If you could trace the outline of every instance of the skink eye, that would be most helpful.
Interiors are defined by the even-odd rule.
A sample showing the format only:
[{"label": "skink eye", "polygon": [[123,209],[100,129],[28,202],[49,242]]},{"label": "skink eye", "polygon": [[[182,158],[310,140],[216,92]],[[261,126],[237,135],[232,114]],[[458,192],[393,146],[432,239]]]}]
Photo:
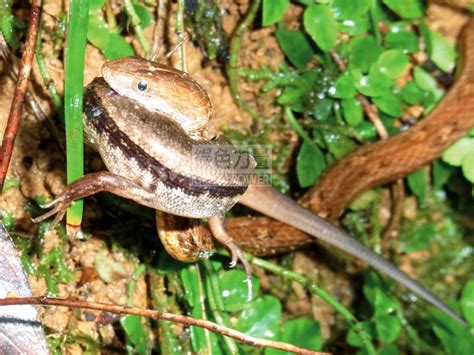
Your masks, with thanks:
[{"label": "skink eye", "polygon": [[146,91],[148,86],[147,81],[143,80],[142,80],[138,82],[137,86],[138,90],[142,91]]}]

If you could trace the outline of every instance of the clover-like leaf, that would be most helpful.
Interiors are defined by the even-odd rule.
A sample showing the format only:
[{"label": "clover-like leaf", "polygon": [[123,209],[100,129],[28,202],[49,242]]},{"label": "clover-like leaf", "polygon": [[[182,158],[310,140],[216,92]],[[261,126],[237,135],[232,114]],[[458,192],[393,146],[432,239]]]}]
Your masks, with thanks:
[{"label": "clover-like leaf", "polygon": [[304,25],[305,29],[321,50],[327,52],[336,44],[338,36],[338,25],[331,9],[328,5],[324,5],[311,5],[305,10],[304,17]]}]

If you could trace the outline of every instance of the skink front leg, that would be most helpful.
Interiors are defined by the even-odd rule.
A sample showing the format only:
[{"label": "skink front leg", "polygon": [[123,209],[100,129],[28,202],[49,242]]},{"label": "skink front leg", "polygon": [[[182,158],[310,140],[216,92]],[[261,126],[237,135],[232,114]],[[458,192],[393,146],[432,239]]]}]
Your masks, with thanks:
[{"label": "skink front leg", "polygon": [[101,172],[88,174],[78,180],[67,186],[64,192],[57,198],[45,204],[41,205],[42,208],[49,208],[54,207],[50,211],[32,220],[35,223],[43,221],[51,216],[56,215],[51,227],[54,227],[63,217],[67,209],[75,200],[90,196],[99,192],[107,191],[116,195],[142,203],[142,201],[150,198],[150,193],[140,185],[124,177],[108,172]]}]

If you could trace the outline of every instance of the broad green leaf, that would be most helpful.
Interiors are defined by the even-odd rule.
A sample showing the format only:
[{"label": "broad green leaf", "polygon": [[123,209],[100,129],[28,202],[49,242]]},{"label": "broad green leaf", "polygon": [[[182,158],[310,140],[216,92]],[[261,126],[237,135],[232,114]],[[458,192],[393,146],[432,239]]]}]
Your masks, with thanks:
[{"label": "broad green leaf", "polygon": [[342,74],[334,83],[329,89],[328,92],[331,97],[346,99],[352,98],[356,95],[356,90],[353,78],[347,74]]},{"label": "broad green leaf", "polygon": [[407,176],[407,182],[410,189],[413,193],[418,199],[422,204],[425,198],[426,190],[425,169],[423,168]]},{"label": "broad green leaf", "polygon": [[289,5],[289,0],[263,0],[262,23],[263,26],[268,26],[275,23],[280,21],[283,17]]},{"label": "broad green leaf", "polygon": [[352,126],[356,126],[363,121],[363,111],[361,103],[357,99],[353,98],[348,98],[350,99],[345,99],[341,101],[342,111],[343,109],[343,115],[347,123]]},{"label": "broad green leaf", "polygon": [[422,103],[424,98],[425,94],[415,82],[408,82],[402,89],[400,95],[402,101],[410,105],[417,105]]},{"label": "broad green leaf", "polygon": [[377,288],[375,294],[375,305],[376,313],[383,315],[388,315],[394,312],[400,308],[400,307],[396,299],[386,292],[381,288]]},{"label": "broad green leaf", "polygon": [[[317,322],[311,319],[293,319],[285,322],[281,331],[279,339],[281,341],[308,349],[315,350],[321,350],[323,342],[320,326]],[[290,353],[275,349],[267,348],[265,351],[265,355],[277,355],[290,354]]]},{"label": "broad green leaf", "polygon": [[331,5],[334,10],[335,16],[340,20],[357,18],[365,14],[369,9],[371,4],[371,0],[356,0],[358,1],[350,0],[334,0]]},{"label": "broad green leaf", "polygon": [[363,73],[369,72],[371,65],[375,63],[380,55],[383,51],[383,49],[372,36],[369,36],[358,39],[354,39],[351,43],[352,45],[352,52],[350,58],[350,66],[357,68]]},{"label": "broad green leaf", "polygon": [[380,54],[375,65],[379,71],[387,76],[392,79],[395,79],[401,76],[405,71],[409,63],[408,57],[400,50],[396,49],[391,49],[385,51]]},{"label": "broad green leaf", "polygon": [[376,139],[377,137],[377,132],[375,127],[371,122],[367,121],[362,121],[362,122],[358,124],[355,128],[358,133],[364,140],[365,141],[372,141]]},{"label": "broad green leaf", "polygon": [[385,315],[376,315],[375,320],[376,330],[379,338],[384,342],[388,343],[392,342],[397,339],[400,333],[401,329],[401,325],[399,320],[395,316]]},{"label": "broad green leaf", "polygon": [[425,41],[427,48],[428,54],[430,58],[439,68],[445,72],[451,72],[455,65],[455,61],[456,53],[454,45],[446,40],[438,31],[431,30],[424,25],[420,26],[422,31]]},{"label": "broad green leaf", "polygon": [[413,72],[415,81],[416,84],[423,90],[431,92],[435,89],[437,88],[437,83],[433,76],[420,67],[415,67]]},{"label": "broad green leaf", "polygon": [[401,103],[400,99],[397,95],[393,94],[383,96],[379,97],[375,97],[372,99],[377,108],[382,112],[390,116],[398,118],[402,115]]},{"label": "broad green leaf", "polygon": [[370,23],[369,18],[366,16],[350,19],[343,20],[343,21],[338,23],[339,27],[338,27],[340,32],[346,33],[351,36],[355,36],[360,34],[364,34],[369,31]]},{"label": "broad green leaf", "polygon": [[281,304],[279,300],[272,296],[264,296],[251,302],[248,302],[241,313],[236,325],[236,329],[247,334],[258,338],[271,339],[275,339],[278,332],[278,326],[281,320],[282,310]]},{"label": "broad green leaf", "polygon": [[[224,272],[219,278],[219,282],[222,295],[221,295],[224,301],[225,310],[232,312],[242,309],[248,301],[248,290],[247,277],[244,271],[235,269]],[[253,298],[257,295],[260,286],[259,279],[252,277]]]},{"label": "broad green leaf", "polygon": [[327,52],[336,44],[338,36],[338,26],[330,7],[326,5],[311,5],[305,10],[304,17],[304,25],[305,29],[321,50]]},{"label": "broad green leaf", "polygon": [[307,187],[313,185],[322,173],[326,167],[326,162],[323,154],[319,148],[314,144],[303,141],[297,157],[296,169],[297,173],[298,181],[301,187]]},{"label": "broad green leaf", "polygon": [[124,38],[117,34],[114,33],[110,35],[110,40],[108,46],[102,49],[104,55],[108,60],[112,60],[121,58],[125,56],[133,56],[134,52],[132,48],[128,42]]},{"label": "broad green leaf", "polygon": [[87,37],[88,41],[101,50],[105,57],[109,60],[117,59],[126,56],[133,56],[134,52],[130,44],[113,30],[109,28],[108,24],[104,21],[99,12],[90,13],[89,20]]},{"label": "broad green leaf", "polygon": [[469,151],[464,157],[462,161],[462,171],[465,178],[472,183],[474,183],[474,151]]},{"label": "broad green leaf", "polygon": [[467,328],[464,327],[447,315],[438,309],[433,309],[432,314],[434,319],[432,329],[442,344],[446,354],[466,355],[470,355],[474,353],[474,338]]},{"label": "broad green leaf", "polygon": [[420,17],[424,14],[424,9],[423,4],[421,0],[383,0],[383,3],[394,12],[401,17],[407,19],[415,19]]},{"label": "broad green leaf", "polygon": [[386,287],[379,275],[375,271],[370,271],[365,274],[363,287],[363,291],[364,295],[369,303],[375,308],[376,301],[377,297],[377,293],[382,289]]},{"label": "broad green leaf", "polygon": [[371,322],[359,322],[358,324],[352,325],[346,337],[346,340],[348,344],[354,346],[359,347],[363,346],[364,342],[362,338],[360,336],[357,331],[358,328],[363,328],[365,332],[365,333],[369,335],[370,339],[373,339],[375,335],[375,331],[374,324]]},{"label": "broad green leaf", "polygon": [[464,159],[468,154],[474,154],[474,139],[469,137],[463,137],[457,141],[452,145],[445,150],[442,156],[443,160],[453,166],[457,166],[457,167],[461,166]]},{"label": "broad green leaf", "polygon": [[390,95],[395,84],[394,80],[389,78],[385,75],[381,73],[376,69],[371,69],[367,76],[363,76],[356,82],[356,86],[359,92],[366,96],[377,97],[385,96],[386,95]]},{"label": "broad green leaf", "polygon": [[312,109],[312,114],[317,120],[321,120],[322,121],[326,120],[330,117],[333,112],[333,110],[334,100],[329,98],[322,98],[324,99],[317,100],[314,105]]},{"label": "broad green leaf", "polygon": [[332,155],[337,159],[341,158],[351,151],[357,147],[353,140],[344,135],[340,134],[340,132],[336,132],[332,130],[322,130],[323,140],[327,148]]},{"label": "broad green leaf", "polygon": [[474,327],[474,280],[469,280],[464,287],[460,301],[462,311],[465,318],[472,327]]},{"label": "broad green leaf", "polygon": [[385,42],[387,47],[400,50],[404,53],[408,54],[415,53],[419,51],[419,40],[417,35],[412,31],[401,29],[392,30],[386,34],[385,38]]},{"label": "broad green leaf", "polygon": [[149,10],[142,6],[136,4],[132,4],[140,20],[140,25],[144,28],[146,28],[150,26],[152,22],[153,18],[153,17]]},{"label": "broad green leaf", "polygon": [[454,168],[450,165],[440,159],[434,160],[432,173],[433,175],[433,186],[435,190],[439,189],[446,183],[447,183],[450,177],[454,171]]},{"label": "broad green leaf", "polygon": [[300,31],[293,31],[281,28],[276,31],[276,37],[279,44],[285,54],[289,60],[296,68],[301,69],[305,67],[307,63],[311,60],[314,54],[311,44],[306,36]]}]

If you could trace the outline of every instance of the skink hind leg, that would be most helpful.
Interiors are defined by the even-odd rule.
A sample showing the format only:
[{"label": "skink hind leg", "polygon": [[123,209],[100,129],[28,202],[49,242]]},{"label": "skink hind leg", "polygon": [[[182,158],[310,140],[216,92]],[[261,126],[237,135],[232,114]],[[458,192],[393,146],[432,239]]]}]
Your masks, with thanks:
[{"label": "skink hind leg", "polygon": [[35,223],[41,222],[50,217],[56,215],[51,227],[52,228],[62,219],[67,209],[75,200],[90,196],[98,192],[107,191],[119,196],[137,201],[142,200],[148,193],[143,187],[126,178],[107,172],[100,172],[86,175],[78,180],[67,186],[64,192],[57,198],[45,204],[41,205],[42,208],[52,208],[51,210],[40,216],[31,220]]},{"label": "skink hind leg", "polygon": [[248,287],[248,297],[249,301],[253,295],[252,281],[251,283],[252,270],[251,266],[244,254],[242,250],[235,244],[231,236],[226,232],[224,224],[224,218],[221,216],[214,216],[208,218],[208,223],[210,228],[213,235],[219,242],[225,246],[230,250],[231,258],[231,267],[234,267],[239,260],[242,264],[246,273],[246,280]]}]

